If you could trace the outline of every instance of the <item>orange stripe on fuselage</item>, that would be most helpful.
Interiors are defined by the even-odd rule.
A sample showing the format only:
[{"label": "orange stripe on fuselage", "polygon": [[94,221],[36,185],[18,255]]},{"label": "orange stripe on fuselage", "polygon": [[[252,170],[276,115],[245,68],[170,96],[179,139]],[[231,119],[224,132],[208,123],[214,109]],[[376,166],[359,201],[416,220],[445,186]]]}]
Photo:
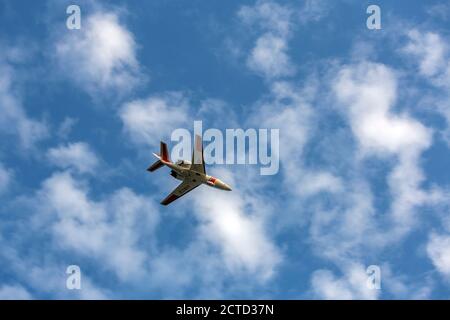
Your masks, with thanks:
[{"label": "orange stripe on fuselage", "polygon": [[208,181],[214,184],[217,179],[213,177],[211,177]]}]

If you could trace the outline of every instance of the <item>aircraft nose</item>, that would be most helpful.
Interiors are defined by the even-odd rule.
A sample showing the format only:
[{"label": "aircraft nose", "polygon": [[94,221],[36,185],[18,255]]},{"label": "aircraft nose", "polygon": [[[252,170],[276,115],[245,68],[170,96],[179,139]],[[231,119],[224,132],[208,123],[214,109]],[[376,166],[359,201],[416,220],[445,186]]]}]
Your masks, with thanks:
[{"label": "aircraft nose", "polygon": [[216,185],[221,189],[228,191],[232,191],[231,187],[222,181],[221,180],[217,180],[219,181],[216,181]]}]

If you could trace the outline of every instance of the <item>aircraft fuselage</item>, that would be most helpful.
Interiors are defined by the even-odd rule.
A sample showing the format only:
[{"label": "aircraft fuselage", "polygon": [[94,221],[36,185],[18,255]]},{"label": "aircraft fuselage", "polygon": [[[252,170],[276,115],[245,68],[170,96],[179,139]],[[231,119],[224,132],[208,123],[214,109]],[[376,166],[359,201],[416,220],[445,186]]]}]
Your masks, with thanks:
[{"label": "aircraft fuselage", "polygon": [[222,190],[231,191],[231,187],[219,179],[206,174],[205,164],[203,157],[203,147],[200,135],[196,135],[195,140],[195,145],[192,157],[192,163],[185,160],[180,160],[174,163],[170,159],[167,146],[162,140],[160,143],[160,155],[153,153],[153,154],[158,160],[149,167],[148,167],[147,171],[153,172],[165,166],[169,167],[171,171],[170,175],[177,179],[182,181],[165,199],[161,201],[161,205],[167,205],[171,203],[202,184]]},{"label": "aircraft fuselage", "polygon": [[183,181],[187,179],[193,183],[200,182],[207,185],[211,187],[217,188],[222,190],[231,191],[231,188],[225,183],[219,179],[214,177],[210,175],[204,174],[190,169],[190,164],[179,164],[168,162],[163,161],[163,163],[171,169],[172,169],[175,174],[170,174],[175,178]]}]

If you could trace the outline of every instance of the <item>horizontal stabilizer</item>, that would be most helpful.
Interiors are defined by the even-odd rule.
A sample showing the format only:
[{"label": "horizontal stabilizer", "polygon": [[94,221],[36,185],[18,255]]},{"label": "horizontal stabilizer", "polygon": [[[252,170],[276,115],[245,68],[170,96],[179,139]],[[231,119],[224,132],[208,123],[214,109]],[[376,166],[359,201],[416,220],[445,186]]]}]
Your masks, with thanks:
[{"label": "horizontal stabilizer", "polygon": [[156,162],[152,164],[148,169],[147,167],[147,171],[153,172],[154,171],[160,168],[165,165],[159,160],[156,161]]}]

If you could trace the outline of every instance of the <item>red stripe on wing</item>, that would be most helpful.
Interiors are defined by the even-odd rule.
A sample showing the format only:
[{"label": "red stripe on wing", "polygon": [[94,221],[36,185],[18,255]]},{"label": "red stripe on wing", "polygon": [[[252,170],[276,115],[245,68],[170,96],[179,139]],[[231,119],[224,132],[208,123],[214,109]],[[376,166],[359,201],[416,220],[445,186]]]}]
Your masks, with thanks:
[{"label": "red stripe on wing", "polygon": [[167,205],[179,198],[180,197],[174,194],[172,194],[170,195],[161,202],[162,205]]}]

